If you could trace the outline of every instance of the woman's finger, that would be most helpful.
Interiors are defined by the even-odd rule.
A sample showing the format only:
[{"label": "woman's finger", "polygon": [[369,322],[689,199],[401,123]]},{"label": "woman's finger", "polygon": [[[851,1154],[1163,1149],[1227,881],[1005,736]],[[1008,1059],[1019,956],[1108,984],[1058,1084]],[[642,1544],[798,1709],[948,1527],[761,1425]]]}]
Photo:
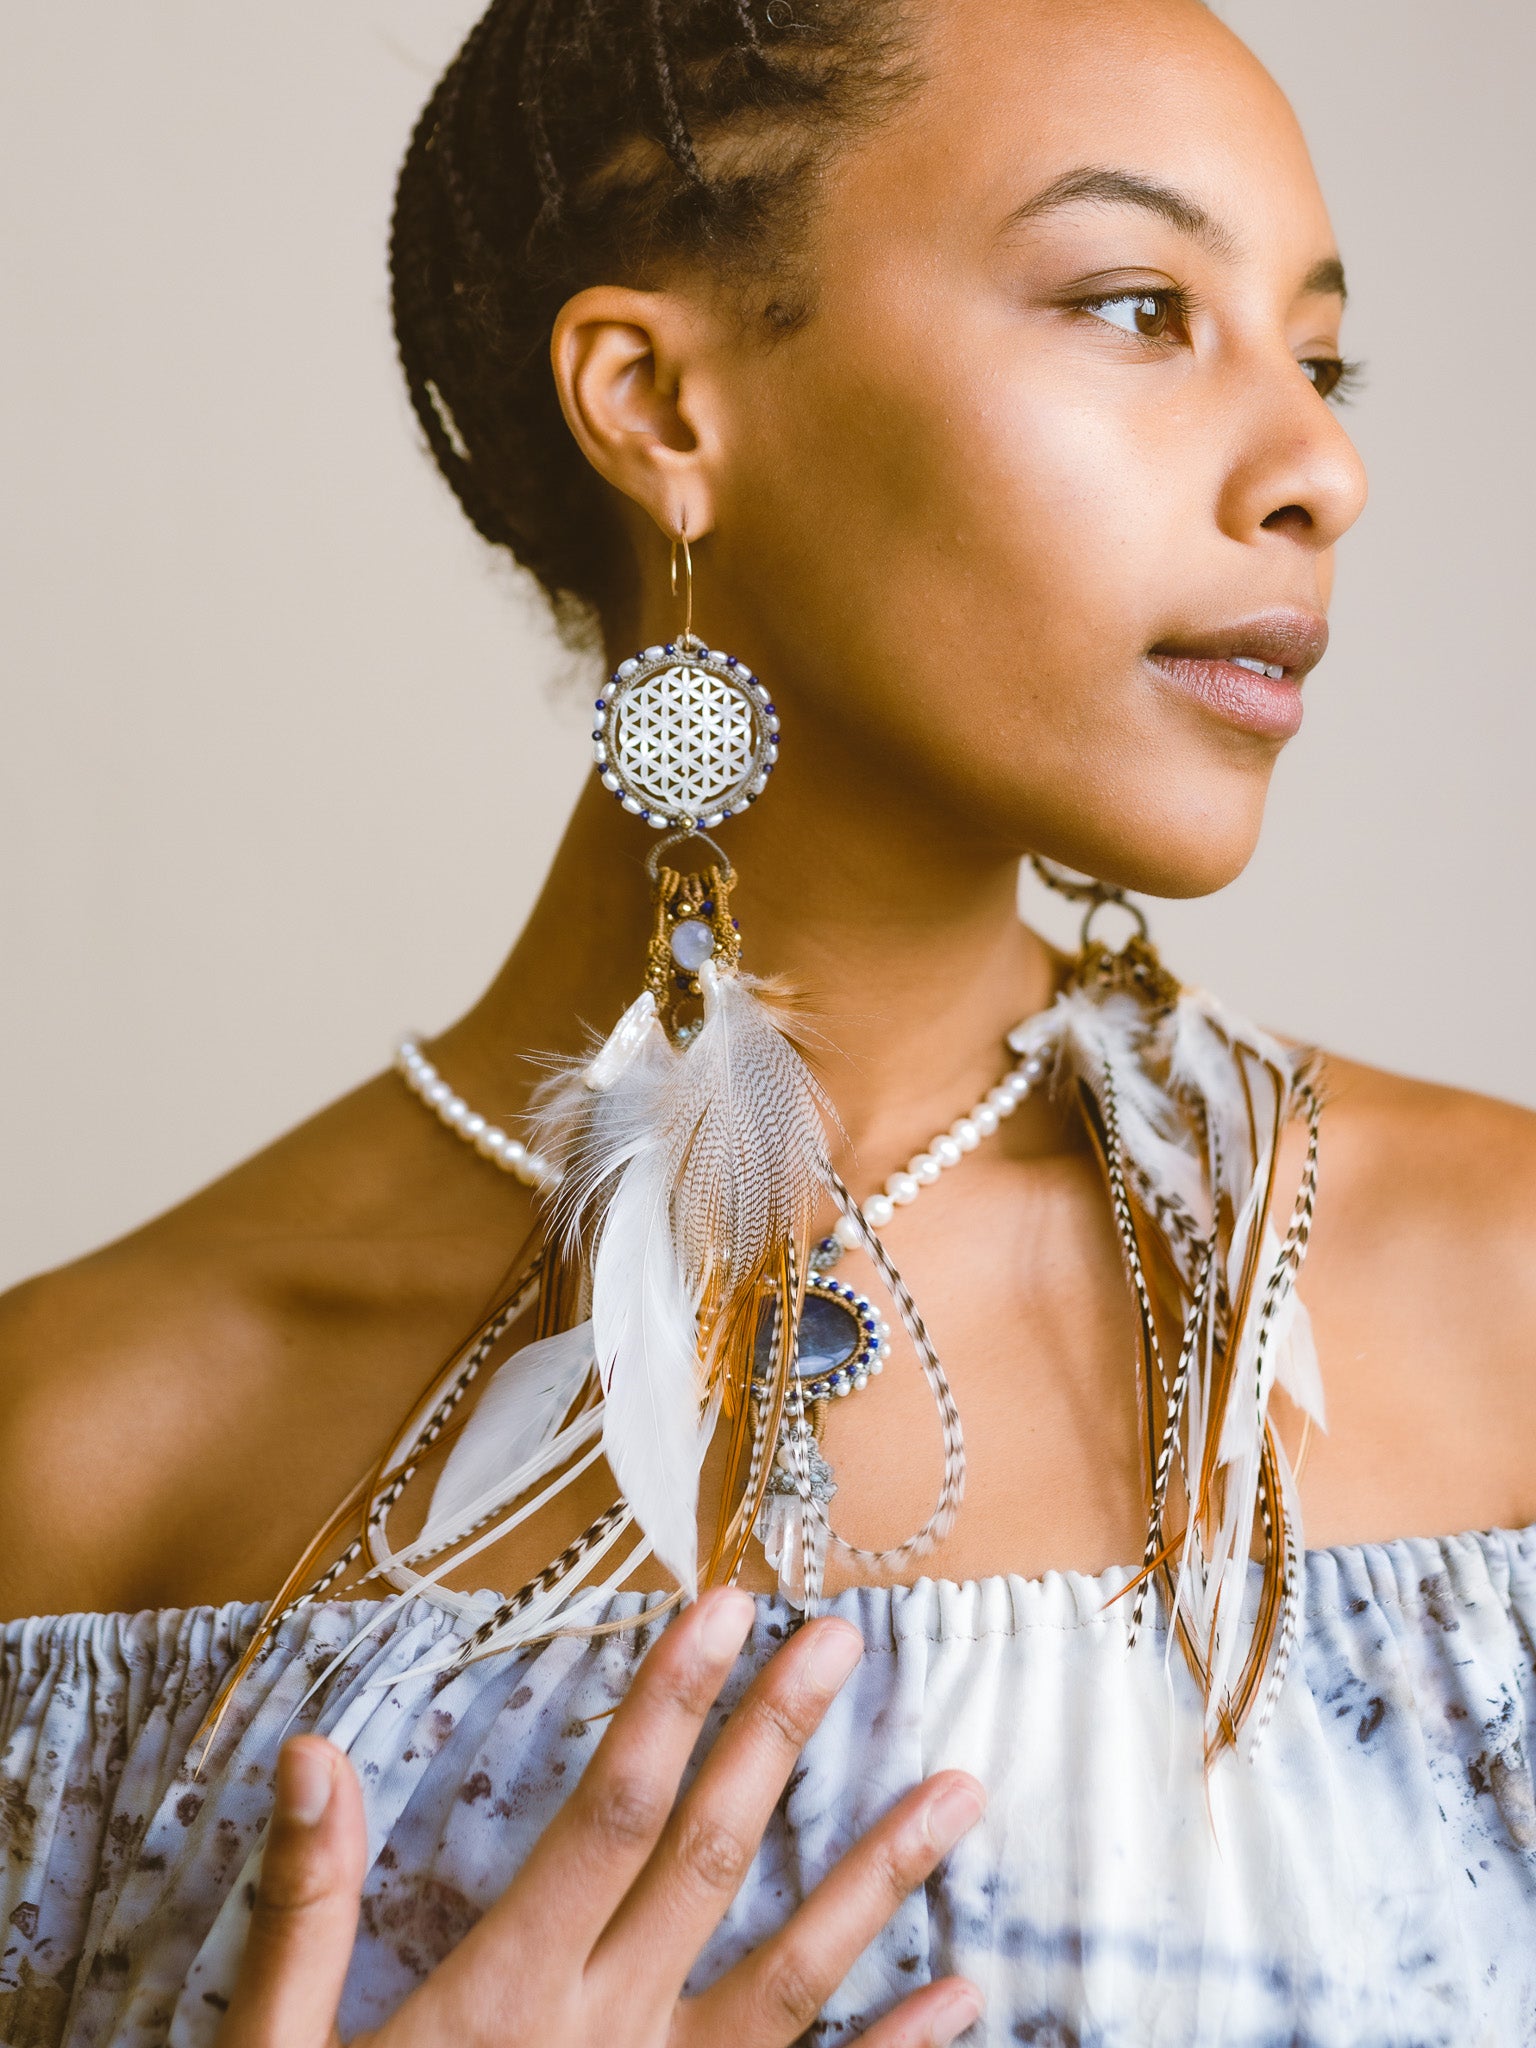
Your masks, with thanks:
[{"label": "woman's finger", "polygon": [[667,1627],[640,1665],[633,1683],[578,1782],[531,1852],[512,1884],[461,1945],[462,1970],[505,1970],[513,1946],[520,1952],[573,1954],[583,1966],[600,1934],[657,1844],[676,1800],[680,1780],[708,1713],[735,1661],[756,1611],[753,1597],[737,1588],[719,1587],[706,1592]]},{"label": "woman's finger", "polygon": [[670,1967],[672,1996],[680,1992],[692,1964],[738,1890],[754,1858],[764,1830],[804,1746],[863,1653],[859,1632],[847,1621],[824,1617],[801,1628],[759,1673],[731,1715],[649,1859],[594,1952],[593,1965],[624,1984],[640,1966],[655,1974]]},{"label": "woman's finger", "polygon": [[366,1833],[360,1789],[348,1758],[325,1739],[309,1735],[288,1742],[279,1754],[274,1802],[246,1947],[228,2013],[218,2035],[218,2048],[326,2048],[337,2041],[335,2019],[355,1937],[366,1860]]},{"label": "woman's finger", "polygon": [[985,2003],[977,1987],[959,1976],[940,1980],[909,1996],[870,2029],[856,2037],[858,2048],[947,2048],[981,2016]]},{"label": "woman's finger", "polygon": [[[915,1886],[921,1883],[981,1814],[986,1800],[982,1786],[966,1773],[947,1770],[916,1787],[849,1849],[782,1928],[688,2006],[688,2038],[701,2044],[729,2041],[733,2048],[783,2048],[811,2025],[860,1955]],[[904,2035],[875,2033],[867,2038],[885,2048],[906,2047]],[[887,2017],[894,2024],[909,2002]],[[929,2012],[925,1998],[911,2010]],[[912,2039],[921,2043],[928,2038],[919,2030]]]}]

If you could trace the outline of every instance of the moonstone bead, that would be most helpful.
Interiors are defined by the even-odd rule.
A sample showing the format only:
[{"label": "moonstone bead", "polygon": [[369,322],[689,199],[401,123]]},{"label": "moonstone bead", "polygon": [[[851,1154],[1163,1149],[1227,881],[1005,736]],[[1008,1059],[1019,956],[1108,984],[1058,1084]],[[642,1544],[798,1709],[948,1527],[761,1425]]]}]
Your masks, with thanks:
[{"label": "moonstone bead", "polygon": [[709,925],[701,920],[690,919],[677,924],[670,936],[670,949],[679,966],[689,972],[695,972],[715,953],[715,937]]}]

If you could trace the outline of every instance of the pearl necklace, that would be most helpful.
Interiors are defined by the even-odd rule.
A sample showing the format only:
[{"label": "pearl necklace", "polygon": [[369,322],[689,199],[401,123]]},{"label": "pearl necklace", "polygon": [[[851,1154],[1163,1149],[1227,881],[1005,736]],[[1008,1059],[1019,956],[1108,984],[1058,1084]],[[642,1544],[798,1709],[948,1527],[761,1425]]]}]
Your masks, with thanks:
[{"label": "pearl necklace", "polygon": [[[1026,1099],[1041,1078],[1045,1063],[1032,1053],[1011,1068],[987,1095],[888,1178],[883,1189],[863,1204],[864,1219],[876,1232],[889,1224],[897,1208],[911,1205],[922,1191],[979,1146]],[[488,1161],[536,1190],[555,1189],[562,1178],[558,1168],[477,1112],[442,1077],[411,1034],[400,1041],[393,1063],[407,1086],[441,1123]],[[835,1224],[832,1237],[845,1250],[860,1242],[858,1224],[844,1215]]]}]

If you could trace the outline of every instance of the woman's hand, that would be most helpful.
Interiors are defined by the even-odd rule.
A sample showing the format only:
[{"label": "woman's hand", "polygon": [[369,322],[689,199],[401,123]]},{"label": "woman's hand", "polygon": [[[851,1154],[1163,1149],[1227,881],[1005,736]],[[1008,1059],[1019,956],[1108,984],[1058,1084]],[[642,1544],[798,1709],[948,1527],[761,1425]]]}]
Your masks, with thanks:
[{"label": "woman's hand", "polygon": [[[676,1799],[682,1771],[753,1619],[750,1596],[724,1587],[707,1592],[660,1635],[577,1785],[500,1900],[382,2028],[357,2040],[382,2048],[783,2048],[805,2031],[891,1913],[980,1815],[985,1794],[968,1774],[946,1770],[915,1788],[845,1854],[780,1931],[695,1998],[681,1996],[687,1974],[742,1882],[797,1756],[861,1654],[857,1631],[833,1617],[809,1622],[765,1666],[726,1723],[685,1798]],[[246,1954],[217,2048],[337,2048],[336,2015],[355,1933],[366,1858],[361,1792],[346,1757],[318,1737],[292,1740],[279,1757],[276,1800]],[[866,2048],[933,2048],[951,2041],[980,2014],[981,1996],[965,1979],[946,1978],[914,1992],[859,2038]]]}]

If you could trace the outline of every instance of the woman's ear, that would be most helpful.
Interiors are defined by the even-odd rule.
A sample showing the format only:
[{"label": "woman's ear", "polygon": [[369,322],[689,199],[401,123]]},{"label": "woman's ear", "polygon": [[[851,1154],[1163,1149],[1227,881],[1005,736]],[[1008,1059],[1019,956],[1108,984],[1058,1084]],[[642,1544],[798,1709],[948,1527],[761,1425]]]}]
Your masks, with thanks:
[{"label": "woman's ear", "polygon": [[700,539],[714,524],[712,411],[708,379],[702,368],[705,340],[701,315],[674,294],[600,285],[583,290],[566,303],[556,320],[551,343],[552,368],[565,417],[585,456],[603,478],[646,511],[665,534]]}]

